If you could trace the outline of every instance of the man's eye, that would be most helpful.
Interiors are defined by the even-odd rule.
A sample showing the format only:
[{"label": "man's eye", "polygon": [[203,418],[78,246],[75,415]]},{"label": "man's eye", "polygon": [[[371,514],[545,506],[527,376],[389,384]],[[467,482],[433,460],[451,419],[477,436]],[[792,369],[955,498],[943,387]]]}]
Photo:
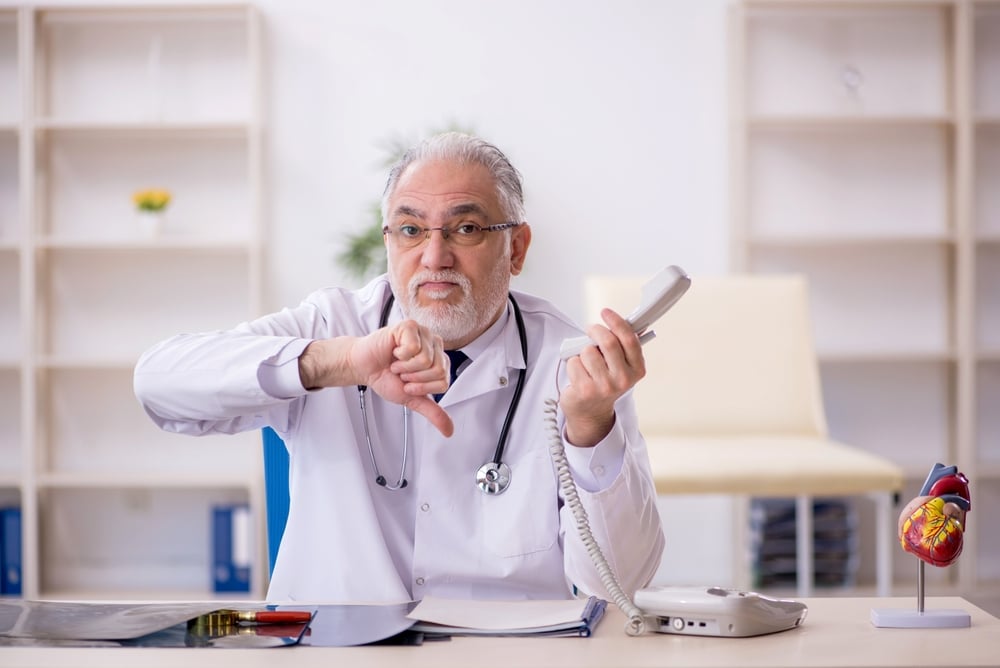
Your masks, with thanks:
[{"label": "man's eye", "polygon": [[411,238],[419,236],[423,231],[421,227],[411,224],[403,224],[397,227],[397,231],[402,237]]},{"label": "man's eye", "polygon": [[482,228],[478,225],[474,223],[460,223],[454,229],[454,234],[464,236],[474,235],[480,232]]}]

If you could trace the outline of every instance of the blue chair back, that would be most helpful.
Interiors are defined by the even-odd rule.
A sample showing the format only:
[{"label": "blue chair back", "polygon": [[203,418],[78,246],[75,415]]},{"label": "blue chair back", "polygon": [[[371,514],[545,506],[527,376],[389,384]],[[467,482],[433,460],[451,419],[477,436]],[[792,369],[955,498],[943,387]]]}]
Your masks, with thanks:
[{"label": "blue chair back", "polygon": [[262,431],[265,492],[266,500],[266,520],[269,564],[269,576],[273,571],[278,550],[285,527],[289,508],[289,456],[284,442],[272,428],[266,426]]}]

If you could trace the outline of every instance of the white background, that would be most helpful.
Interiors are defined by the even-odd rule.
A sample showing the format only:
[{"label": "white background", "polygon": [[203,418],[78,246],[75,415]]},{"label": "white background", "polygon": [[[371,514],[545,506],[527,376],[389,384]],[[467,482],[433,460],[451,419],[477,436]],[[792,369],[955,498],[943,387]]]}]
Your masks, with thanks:
[{"label": "white background", "polygon": [[356,284],[335,263],[346,233],[367,225],[369,204],[379,198],[385,178],[383,142],[394,137],[415,139],[455,121],[499,145],[524,175],[528,216],[535,236],[526,268],[514,287],[550,297],[573,317],[582,318],[581,277],[590,272],[654,274],[664,264],[679,264],[694,274],[727,269],[727,212],[726,3],[722,0],[692,2],[677,0],[543,0],[322,2],[317,0],[261,0],[265,31],[267,150],[265,158],[269,247],[265,304],[268,310],[297,303],[312,288],[330,284]]}]

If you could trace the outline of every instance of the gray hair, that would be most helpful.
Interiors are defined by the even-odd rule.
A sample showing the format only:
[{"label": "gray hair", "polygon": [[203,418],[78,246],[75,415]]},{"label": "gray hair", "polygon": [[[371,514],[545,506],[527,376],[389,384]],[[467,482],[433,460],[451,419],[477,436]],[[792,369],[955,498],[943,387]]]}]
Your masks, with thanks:
[{"label": "gray hair", "polygon": [[480,138],[457,132],[449,132],[431,137],[408,149],[396,163],[391,167],[382,197],[381,210],[383,222],[387,220],[389,200],[393,193],[401,176],[411,164],[424,160],[448,160],[466,164],[478,164],[486,167],[495,181],[499,203],[508,221],[523,223],[525,216],[521,175],[498,148]]}]

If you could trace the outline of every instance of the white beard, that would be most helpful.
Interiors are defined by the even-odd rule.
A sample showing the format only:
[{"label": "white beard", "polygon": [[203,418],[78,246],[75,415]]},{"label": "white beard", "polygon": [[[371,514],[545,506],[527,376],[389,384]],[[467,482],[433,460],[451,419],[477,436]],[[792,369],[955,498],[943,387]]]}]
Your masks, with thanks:
[{"label": "white beard", "polygon": [[[507,298],[509,285],[509,251],[506,256],[497,262],[491,275],[486,277],[487,290],[479,302],[473,299],[471,283],[467,277],[453,270],[446,270],[435,272],[420,272],[411,278],[405,291],[401,291],[390,273],[390,281],[405,317],[411,318],[447,342],[463,340],[473,334],[481,333],[489,326]],[[419,304],[417,297],[419,285],[428,282],[454,282],[463,293],[459,302],[452,304],[441,303]],[[439,296],[430,291],[424,295],[435,301],[447,299],[450,291],[442,291]]]}]

